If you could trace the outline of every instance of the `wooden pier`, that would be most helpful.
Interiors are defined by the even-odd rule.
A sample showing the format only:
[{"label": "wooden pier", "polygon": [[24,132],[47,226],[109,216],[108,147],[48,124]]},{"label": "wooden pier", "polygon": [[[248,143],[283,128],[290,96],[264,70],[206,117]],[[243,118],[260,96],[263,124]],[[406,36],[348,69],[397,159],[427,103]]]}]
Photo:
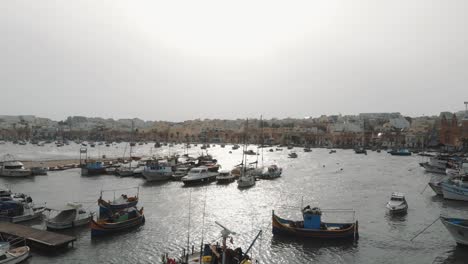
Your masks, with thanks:
[{"label": "wooden pier", "polygon": [[6,237],[15,239],[20,238],[25,240],[27,245],[31,246],[33,248],[41,249],[51,251],[62,249],[66,249],[71,242],[73,247],[73,242],[76,241],[76,237],[65,235],[43,230],[17,224],[10,223],[4,222],[0,222],[0,233],[2,237]]}]

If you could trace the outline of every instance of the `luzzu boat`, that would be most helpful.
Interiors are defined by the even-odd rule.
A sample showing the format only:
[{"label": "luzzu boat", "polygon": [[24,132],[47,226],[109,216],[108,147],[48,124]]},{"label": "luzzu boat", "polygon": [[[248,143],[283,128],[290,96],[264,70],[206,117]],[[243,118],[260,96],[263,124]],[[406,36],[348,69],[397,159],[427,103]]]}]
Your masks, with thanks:
[{"label": "luzzu boat", "polygon": [[110,216],[114,212],[128,208],[135,207],[138,203],[138,195],[134,196],[128,196],[124,194],[117,198],[112,201],[106,201],[102,199],[102,192],[101,195],[98,201],[100,217],[105,216]]},{"label": "luzzu boat", "polygon": [[92,237],[115,233],[137,227],[145,223],[145,218],[143,212],[143,207],[139,211],[134,207],[132,208],[124,209],[105,219],[93,220],[91,222],[91,235]]},{"label": "luzzu boat", "polygon": [[294,237],[313,239],[358,239],[358,221],[347,223],[329,223],[321,221],[322,211],[318,208],[311,208],[308,206],[302,210],[304,221],[296,221],[284,219],[276,215],[273,210],[272,215],[272,231],[274,235],[280,235]]}]

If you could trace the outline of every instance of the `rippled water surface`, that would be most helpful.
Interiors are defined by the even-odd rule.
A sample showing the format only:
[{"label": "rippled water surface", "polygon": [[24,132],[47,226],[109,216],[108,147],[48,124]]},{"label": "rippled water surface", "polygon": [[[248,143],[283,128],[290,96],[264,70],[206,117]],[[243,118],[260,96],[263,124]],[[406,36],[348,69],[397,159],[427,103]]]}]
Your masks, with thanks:
[{"label": "rippled water surface", "polygon": [[[288,150],[264,153],[264,164],[276,163],[283,167],[283,177],[269,181],[258,181],[255,187],[245,190],[239,190],[235,183],[228,185],[218,185],[214,183],[204,186],[184,188],[181,182],[172,182],[148,184],[141,178],[121,178],[109,175],[82,177],[78,169],[49,173],[49,175],[23,179],[0,178],[0,185],[8,185],[13,191],[29,193],[37,203],[46,202],[51,206],[64,204],[69,201],[78,201],[91,210],[97,210],[96,202],[101,189],[113,189],[140,186],[140,206],[144,207],[146,219],[145,225],[133,231],[91,241],[89,228],[82,228],[66,232],[78,237],[74,248],[56,256],[46,256],[35,253],[28,263],[159,263],[160,254],[167,252],[178,254],[187,243],[188,217],[188,202],[191,195],[191,223],[190,236],[192,243],[199,246],[203,231],[205,242],[217,239],[220,231],[213,221],[218,221],[238,233],[234,238],[234,243],[245,248],[261,228],[264,232],[253,249],[252,255],[265,263],[468,263],[468,250],[458,247],[441,223],[437,222],[411,243],[409,239],[435,220],[441,213],[459,216],[467,216],[468,203],[445,201],[435,196],[431,189],[424,187],[433,175],[424,173],[417,163],[422,162],[422,157],[398,157],[383,153],[369,152],[367,156],[354,154],[353,150],[338,150],[336,154],[329,154],[327,149],[314,149],[308,154],[297,148],[298,159],[287,159]],[[287,218],[300,218],[300,211],[290,207],[299,207],[303,198],[304,203],[324,208],[355,209],[359,225],[360,240],[356,243],[313,243],[289,239],[273,237],[271,231],[271,212],[274,208],[278,214]],[[79,146],[74,144],[60,148],[51,145],[43,147],[5,144],[0,146],[0,154],[11,153],[24,160],[66,159],[79,157]],[[400,217],[391,217],[386,214],[385,205],[392,191],[405,192],[409,205],[408,215]],[[218,146],[208,150],[224,168],[229,169],[242,160],[240,148],[229,155],[230,147],[222,148]],[[183,146],[153,150],[150,144],[136,147],[135,154],[156,154],[183,153]],[[123,156],[125,144],[108,147],[101,146],[90,150],[91,155]],[[29,224],[44,229],[44,223],[37,221]],[[200,153],[201,149],[192,147],[189,152],[194,155]],[[347,215],[332,215],[327,217],[351,218]],[[203,228],[203,209],[206,204],[205,223]],[[110,199],[115,195],[111,191],[105,198]],[[252,162],[256,157],[250,156]]]}]

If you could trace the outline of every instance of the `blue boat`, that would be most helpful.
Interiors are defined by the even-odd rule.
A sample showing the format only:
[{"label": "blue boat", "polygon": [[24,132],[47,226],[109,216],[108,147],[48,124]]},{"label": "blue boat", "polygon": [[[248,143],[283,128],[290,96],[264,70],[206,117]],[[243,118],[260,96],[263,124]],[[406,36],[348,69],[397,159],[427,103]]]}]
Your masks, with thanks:
[{"label": "blue boat", "polygon": [[81,174],[82,176],[97,175],[106,174],[106,168],[103,163],[104,162],[98,161],[86,161],[85,164],[82,165],[81,170]]},{"label": "blue boat", "polygon": [[359,236],[358,231],[358,221],[347,223],[332,223],[322,222],[321,219],[322,211],[318,208],[311,208],[308,206],[302,210],[304,221],[296,221],[284,219],[276,215],[273,210],[272,215],[272,231],[274,235],[279,235],[299,238],[316,239],[344,240],[351,239],[357,240]]}]

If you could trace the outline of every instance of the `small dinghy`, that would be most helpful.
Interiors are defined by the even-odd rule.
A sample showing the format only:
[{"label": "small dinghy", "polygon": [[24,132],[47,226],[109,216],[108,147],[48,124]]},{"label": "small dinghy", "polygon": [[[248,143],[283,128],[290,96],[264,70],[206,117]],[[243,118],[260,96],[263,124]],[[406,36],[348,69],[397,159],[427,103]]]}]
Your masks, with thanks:
[{"label": "small dinghy", "polygon": [[92,220],[93,214],[86,211],[82,209],[82,205],[75,203],[67,203],[66,205],[60,208],[46,208],[51,212],[45,222],[48,229],[58,230],[76,227],[86,225]]},{"label": "small dinghy", "polygon": [[13,264],[20,263],[27,259],[29,257],[30,249],[28,246],[21,246],[23,247],[19,247],[2,251],[0,251],[0,264]]},{"label": "small dinghy", "polygon": [[387,204],[386,207],[389,213],[394,214],[403,214],[407,212],[408,206],[404,195],[405,194],[393,192],[391,196],[390,200]]}]

